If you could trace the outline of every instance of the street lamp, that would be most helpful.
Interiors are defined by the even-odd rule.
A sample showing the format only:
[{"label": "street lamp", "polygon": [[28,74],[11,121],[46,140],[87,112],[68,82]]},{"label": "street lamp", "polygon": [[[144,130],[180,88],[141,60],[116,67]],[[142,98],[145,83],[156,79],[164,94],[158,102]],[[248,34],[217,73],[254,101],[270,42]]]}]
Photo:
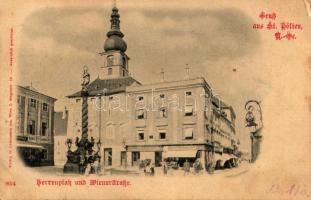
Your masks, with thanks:
[{"label": "street lamp", "polygon": [[71,151],[72,141],[73,140],[68,138],[66,141],[66,144],[68,148],[68,151]]},{"label": "street lamp", "polygon": [[[260,152],[260,147],[262,138],[261,131],[262,133],[263,123],[262,112],[261,107],[259,102],[255,100],[250,100],[245,103],[245,106],[246,114],[245,119],[246,127],[248,127],[250,131],[251,147],[251,162],[255,162]],[[257,116],[255,115],[259,115],[259,119],[255,117]]]}]

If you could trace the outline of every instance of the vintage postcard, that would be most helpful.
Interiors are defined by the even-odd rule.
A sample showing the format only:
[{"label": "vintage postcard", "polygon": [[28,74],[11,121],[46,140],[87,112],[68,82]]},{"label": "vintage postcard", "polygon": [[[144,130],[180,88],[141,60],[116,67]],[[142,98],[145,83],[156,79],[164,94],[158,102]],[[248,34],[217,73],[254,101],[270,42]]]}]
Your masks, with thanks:
[{"label": "vintage postcard", "polygon": [[1,68],[0,91],[0,200],[25,199],[79,199],[83,200],[100,199],[311,199],[311,0],[234,1],[190,0],[167,1],[159,0],[30,0],[1,0],[0,5],[1,32],[0,55]]}]

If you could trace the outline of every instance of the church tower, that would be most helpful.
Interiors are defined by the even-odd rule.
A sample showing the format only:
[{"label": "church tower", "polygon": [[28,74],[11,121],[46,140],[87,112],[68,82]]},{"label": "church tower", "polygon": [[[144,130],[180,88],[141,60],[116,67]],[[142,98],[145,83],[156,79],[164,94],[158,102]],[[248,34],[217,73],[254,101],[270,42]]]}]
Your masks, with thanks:
[{"label": "church tower", "polygon": [[110,19],[111,24],[111,28],[107,34],[107,38],[104,44],[104,52],[99,54],[104,57],[104,65],[102,66],[101,75],[103,79],[118,78],[125,77],[129,76],[129,69],[128,65],[129,57],[125,53],[127,46],[126,42],[123,40],[124,34],[120,30],[120,16],[118,12],[118,9],[115,5],[112,9],[111,20]]}]

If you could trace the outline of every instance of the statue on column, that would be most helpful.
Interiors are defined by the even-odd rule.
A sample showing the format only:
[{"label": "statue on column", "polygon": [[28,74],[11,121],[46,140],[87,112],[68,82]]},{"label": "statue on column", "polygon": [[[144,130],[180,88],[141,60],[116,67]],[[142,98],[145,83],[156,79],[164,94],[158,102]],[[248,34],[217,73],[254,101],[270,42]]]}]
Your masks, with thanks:
[{"label": "statue on column", "polygon": [[82,86],[82,90],[84,91],[86,90],[88,85],[90,81],[90,74],[88,72],[88,67],[85,65],[83,68],[83,73],[82,78],[83,76],[83,81],[81,85]]},{"label": "statue on column", "polygon": [[[88,92],[87,87],[90,82],[90,76],[87,66],[83,66],[83,81],[81,85],[82,87],[81,95],[83,99],[82,104],[82,138],[76,137],[75,144],[77,148],[74,152],[70,150],[72,142],[71,138],[67,140],[68,151],[67,152],[67,161],[62,172],[67,173],[74,173],[79,174],[77,173],[84,174],[95,173],[94,166],[93,167],[95,160],[100,160],[100,156],[95,155],[93,148],[95,144],[95,140],[92,136],[90,140],[88,140],[88,105],[87,101],[88,97]],[[100,151],[100,140],[97,145]]]}]

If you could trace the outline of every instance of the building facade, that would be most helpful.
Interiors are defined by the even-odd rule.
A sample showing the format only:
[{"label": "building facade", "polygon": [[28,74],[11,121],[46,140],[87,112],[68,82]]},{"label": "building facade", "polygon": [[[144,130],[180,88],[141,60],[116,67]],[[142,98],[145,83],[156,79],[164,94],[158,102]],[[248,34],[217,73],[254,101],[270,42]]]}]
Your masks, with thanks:
[{"label": "building facade", "polygon": [[17,149],[20,156],[26,165],[31,166],[54,165],[54,151],[53,126],[54,106],[55,98],[48,96],[39,92],[31,86],[23,87],[18,85],[16,88],[17,99],[16,122],[16,127]]},{"label": "building facade", "polygon": [[[164,81],[157,83],[143,85],[129,74],[129,58],[126,54],[127,45],[123,38],[123,34],[120,30],[120,23],[118,9],[113,7],[111,17],[111,29],[107,34],[107,38],[104,45],[104,52],[100,53],[102,61],[98,78],[91,82],[88,86],[88,134],[96,140],[102,140],[102,161],[104,166],[138,166],[142,160],[149,159],[157,166],[165,159],[174,159],[181,167],[186,159],[193,163],[198,157],[205,167],[214,162],[215,158],[219,159],[233,154],[236,147],[235,128],[235,114],[233,108],[214,96],[211,88],[204,78],[188,78],[178,81]],[[82,103],[81,90],[69,96],[68,138],[81,137],[81,115]]]}]

